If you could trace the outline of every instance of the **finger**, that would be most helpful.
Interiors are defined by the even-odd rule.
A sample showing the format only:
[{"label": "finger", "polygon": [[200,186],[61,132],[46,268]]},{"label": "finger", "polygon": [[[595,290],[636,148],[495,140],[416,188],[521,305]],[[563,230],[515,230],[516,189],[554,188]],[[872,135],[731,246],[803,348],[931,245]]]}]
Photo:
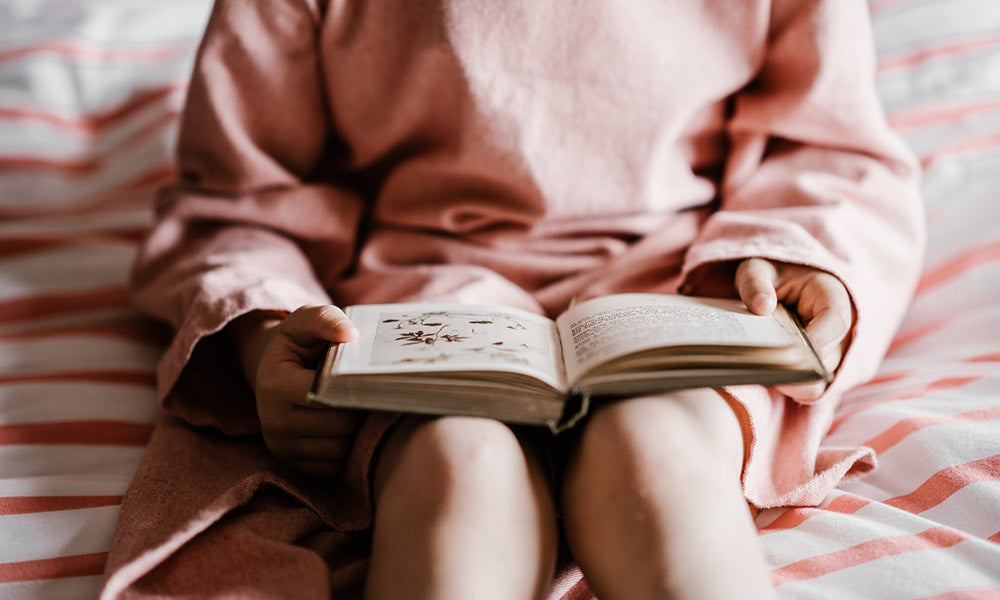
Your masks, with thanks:
[{"label": "finger", "polygon": [[853,309],[849,294],[839,279],[827,273],[808,268],[795,266],[787,266],[780,269],[778,276],[779,284],[777,292],[780,300],[794,307],[796,312],[804,322],[810,340],[818,351],[836,344],[843,340],[848,334],[853,320]]},{"label": "finger", "polygon": [[842,310],[846,320],[851,318],[852,305],[849,294],[841,281],[830,274],[800,267],[790,267],[779,273],[778,297],[795,305],[799,315],[808,320],[826,309]]},{"label": "finger", "polygon": [[775,310],[777,303],[777,296],[775,285],[777,274],[775,266],[769,260],[758,258],[750,258],[741,262],[737,269],[735,277],[735,285],[740,298],[751,312],[761,315],[767,315]]},{"label": "finger", "polygon": [[[779,386],[776,389],[783,394],[799,401],[812,401],[818,399],[826,390],[828,383],[823,381],[809,383]],[[839,365],[843,357],[844,344],[838,344],[819,352],[820,359],[827,371],[831,373],[835,372]]]},{"label": "finger", "polygon": [[265,399],[267,405],[277,407],[317,407],[316,403],[308,399],[308,394],[312,387],[316,375],[316,371],[304,365],[316,352],[308,353],[290,348],[278,348],[273,355],[262,362],[255,384],[255,393],[259,404]]},{"label": "finger", "polygon": [[[301,307],[288,316],[278,327],[271,341],[271,351],[267,359],[271,364],[271,368],[280,363],[286,363],[290,367],[297,366],[313,368],[317,359],[330,344],[354,341],[358,336],[357,329],[340,309],[331,305]],[[313,374],[296,373],[290,372],[285,375],[299,379],[311,378]]]},{"label": "finger", "polygon": [[836,348],[846,337],[850,330],[850,316],[851,310],[849,306],[843,307],[831,306],[821,310],[809,320],[805,327],[806,333],[817,352],[823,352],[831,348]]},{"label": "finger", "polygon": [[795,400],[802,402],[807,402],[817,400],[823,393],[828,385],[824,382],[811,383],[790,385],[776,386],[777,391]]},{"label": "finger", "polygon": [[313,400],[309,396],[316,374],[314,370],[302,366],[293,360],[285,360],[275,364],[258,379],[256,391],[258,402],[258,414],[264,409],[271,418],[269,422],[279,423],[291,430],[300,430],[309,435],[338,435],[355,430],[363,418],[365,413],[359,411],[335,407]]},{"label": "finger", "polygon": [[299,308],[286,318],[280,327],[281,333],[289,338],[292,342],[304,347],[312,346],[319,342],[351,342],[356,340],[358,336],[357,329],[340,308],[332,305],[321,305],[319,306],[307,306]]}]

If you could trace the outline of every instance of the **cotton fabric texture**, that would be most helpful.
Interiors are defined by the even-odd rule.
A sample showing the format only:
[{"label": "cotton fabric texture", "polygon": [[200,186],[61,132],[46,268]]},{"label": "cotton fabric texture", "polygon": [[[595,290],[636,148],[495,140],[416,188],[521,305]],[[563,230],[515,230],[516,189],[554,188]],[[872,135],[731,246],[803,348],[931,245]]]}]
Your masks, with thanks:
[{"label": "cotton fabric texture", "polygon": [[217,1],[199,54],[178,141],[179,183],[162,195],[157,223],[143,248],[134,273],[135,301],[149,313],[172,324],[176,332],[157,373],[164,413],[123,505],[103,598],[253,590],[253,597],[350,597],[359,593],[372,515],[367,468],[392,415],[374,414],[365,421],[347,465],[337,481],[314,482],[280,468],[262,445],[252,399],[221,329],[235,317],[256,309],[291,311],[302,305],[430,300],[502,303],[554,316],[575,299],[628,291],[703,292],[731,287],[731,262],[753,256],[816,267],[840,277],[851,294],[858,319],[835,382],[819,400],[804,405],[757,386],[726,388],[751,442],[743,477],[746,499],[760,507],[818,504],[836,484],[874,468],[874,452],[866,447],[826,447],[822,439],[842,391],[871,377],[905,309],[918,274],[923,238],[916,164],[885,122],[873,88],[874,61],[865,3],[860,0],[566,3],[558,0],[324,1]]}]

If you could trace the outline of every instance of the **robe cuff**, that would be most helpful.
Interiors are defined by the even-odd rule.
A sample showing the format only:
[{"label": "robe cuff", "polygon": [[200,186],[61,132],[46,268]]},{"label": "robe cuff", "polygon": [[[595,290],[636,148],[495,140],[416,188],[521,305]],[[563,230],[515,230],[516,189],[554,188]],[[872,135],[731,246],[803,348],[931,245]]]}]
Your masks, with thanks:
[{"label": "robe cuff", "polygon": [[[245,379],[237,351],[222,331],[228,323],[240,316],[258,310],[291,312],[304,305],[329,304],[331,299],[314,289],[307,289],[293,280],[266,280],[244,287],[230,295],[222,294],[209,299],[197,299],[178,328],[157,369],[157,387],[160,400],[166,411],[196,426],[213,427],[228,435],[244,435],[260,432],[252,391]],[[236,282],[249,280],[252,276],[226,272],[225,279]]]}]

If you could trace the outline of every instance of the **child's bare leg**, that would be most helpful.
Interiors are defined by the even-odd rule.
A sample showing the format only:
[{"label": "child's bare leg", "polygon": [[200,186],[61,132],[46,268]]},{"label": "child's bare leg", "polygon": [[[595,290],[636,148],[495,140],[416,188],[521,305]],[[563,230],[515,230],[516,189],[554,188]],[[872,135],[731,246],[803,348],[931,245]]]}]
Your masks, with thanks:
[{"label": "child's bare leg", "polygon": [[728,599],[773,598],[773,591],[739,481],[744,452],[742,433],[734,412],[718,394],[710,390],[692,390],[660,396],[632,399],[604,406],[591,416],[566,474],[562,500],[567,536],[572,552],[598,597],[604,600],[658,598]]},{"label": "child's bare leg", "polygon": [[557,548],[555,513],[548,479],[542,465],[507,426],[485,419],[448,417],[435,419],[411,419],[393,431],[378,462],[375,477],[376,508],[373,547],[366,591],[367,598],[499,598],[534,598],[544,595],[553,573]]}]

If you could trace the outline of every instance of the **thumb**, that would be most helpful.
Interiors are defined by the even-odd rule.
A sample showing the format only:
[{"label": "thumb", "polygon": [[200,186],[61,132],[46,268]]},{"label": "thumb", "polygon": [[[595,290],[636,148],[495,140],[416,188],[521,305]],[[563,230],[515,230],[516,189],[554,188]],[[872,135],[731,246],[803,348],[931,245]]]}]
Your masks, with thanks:
[{"label": "thumb", "polygon": [[775,309],[778,301],[776,289],[777,270],[773,263],[768,260],[760,258],[750,258],[742,261],[738,267],[735,276],[735,286],[740,298],[751,312],[760,315],[766,315],[772,313]]},{"label": "thumb", "polygon": [[285,318],[280,327],[281,333],[296,345],[307,348],[328,343],[345,343],[355,341],[358,337],[358,330],[341,309],[332,305],[302,306]]}]

